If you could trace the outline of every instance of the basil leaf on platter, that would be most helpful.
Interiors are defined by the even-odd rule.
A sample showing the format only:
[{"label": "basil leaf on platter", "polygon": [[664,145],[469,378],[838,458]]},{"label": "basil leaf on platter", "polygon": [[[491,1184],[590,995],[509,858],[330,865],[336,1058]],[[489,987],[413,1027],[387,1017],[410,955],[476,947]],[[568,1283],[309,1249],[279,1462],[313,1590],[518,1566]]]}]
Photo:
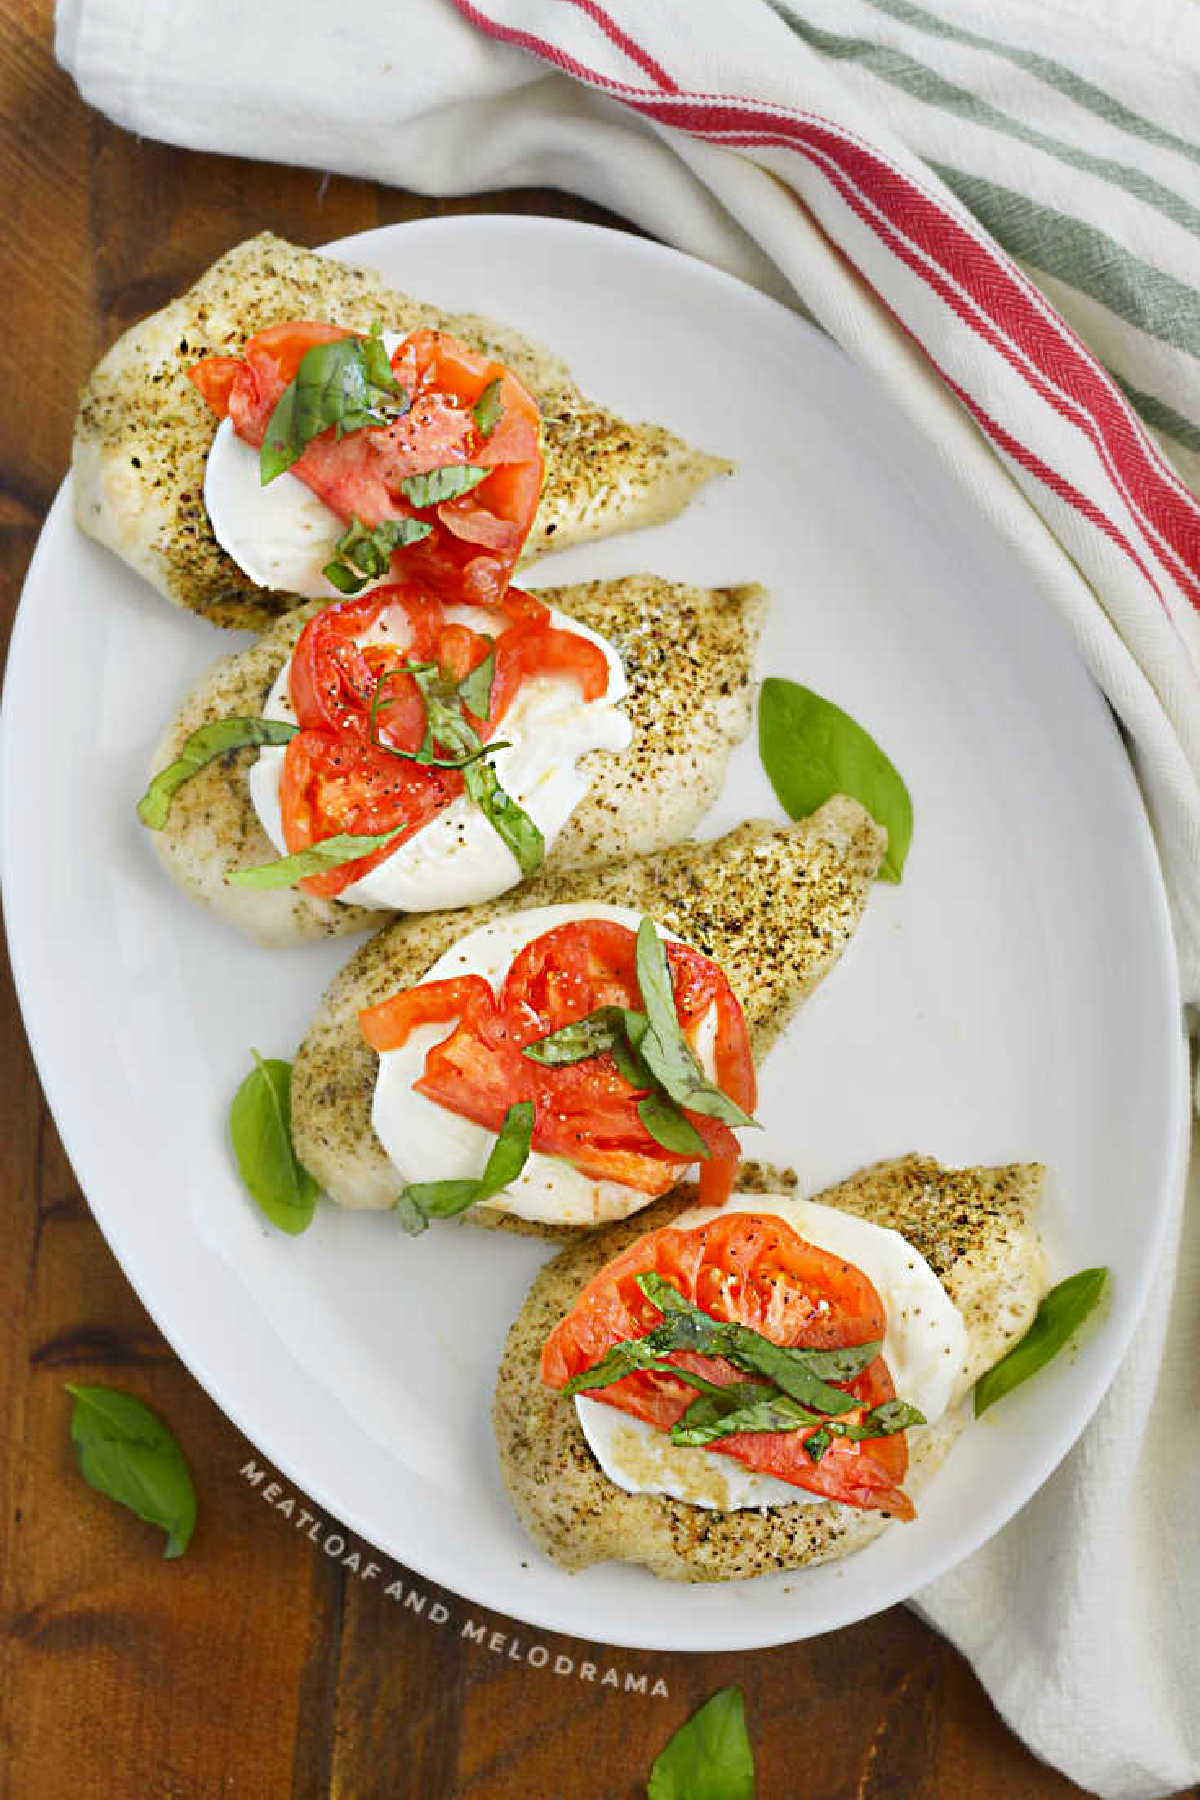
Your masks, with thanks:
[{"label": "basil leaf on platter", "polygon": [[339,834],[316,843],[303,850],[268,863],[233,872],[226,876],[228,884],[258,891],[289,887],[310,876],[320,874],[368,856],[389,843],[407,829],[407,821],[382,834]]},{"label": "basil leaf on platter", "polygon": [[353,336],[312,346],[301,359],[295,378],[283,391],[269,419],[259,455],[260,484],[266,486],[298,461],[310,440],[336,425],[339,438],[349,431],[381,426],[408,411],[409,395],[392,376],[378,332],[373,328],[371,340]]},{"label": "basil leaf on platter", "polygon": [[1098,1267],[1080,1271],[1054,1286],[1042,1299],[1033,1322],[1025,1336],[997,1363],[979,1378],[974,1388],[974,1414],[977,1418],[992,1405],[1039,1371],[1061,1351],[1099,1302],[1107,1280],[1108,1268]]},{"label": "basil leaf on platter", "polygon": [[793,681],[768,677],[761,686],[758,711],[758,734],[761,763],[783,808],[793,820],[807,817],[833,795],[842,794],[855,798],[888,833],[888,847],[879,878],[899,883],[913,833],[913,807],[904,781],[880,747],[857,722],[836,705]]},{"label": "basil leaf on platter", "polygon": [[279,1228],[292,1235],[302,1234],[311,1223],[320,1189],[318,1183],[296,1158],[291,1136],[291,1064],[281,1059],[263,1059],[257,1051],[252,1051],[255,1066],[239,1086],[230,1109],[230,1133],[241,1180],[263,1213]]},{"label": "basil leaf on platter", "polygon": [[680,1727],[654,1762],[647,1787],[647,1800],[755,1800],[754,1759],[746,1730],[742,1693],[736,1686],[720,1690]]},{"label": "basil leaf on platter", "polygon": [[489,438],[505,411],[501,397],[502,378],[496,377],[486,385],[475,404],[472,410],[476,427],[482,437]]},{"label": "basil leaf on platter", "polygon": [[186,1550],[196,1523],[197,1503],[191,1472],[174,1436],[160,1418],[138,1399],[104,1385],[65,1385],[74,1398],[70,1429],[83,1477],[94,1489],[131,1509],[140,1519],[162,1528],[168,1534],[163,1557],[178,1558]]},{"label": "basil leaf on platter", "polygon": [[224,754],[248,746],[286,743],[297,734],[298,727],[294,724],[257,717],[235,717],[217,721],[199,728],[188,736],[175,760],[154,777],[137,807],[138,816],[149,829],[160,830],[166,825],[174,795],[183,784],[211,761]]},{"label": "basil leaf on platter", "polygon": [[508,1109],[480,1178],[407,1185],[395,1204],[395,1209],[405,1230],[414,1236],[425,1230],[430,1219],[454,1216],[473,1204],[491,1199],[514,1181],[523,1169],[530,1153],[535,1110],[531,1102],[519,1102]]},{"label": "basil leaf on platter", "polygon": [[465,464],[448,464],[431,470],[409,476],[400,483],[401,491],[416,508],[426,508],[454,498],[471,490],[495,472],[492,468]]},{"label": "basil leaf on platter", "polygon": [[395,550],[423,540],[432,534],[433,527],[429,523],[405,517],[385,520],[369,531],[355,515],[346,531],[335,543],[336,556],[321,570],[325,577],[343,594],[352,595],[361,592],[369,580],[380,579],[388,574],[392,555]]}]

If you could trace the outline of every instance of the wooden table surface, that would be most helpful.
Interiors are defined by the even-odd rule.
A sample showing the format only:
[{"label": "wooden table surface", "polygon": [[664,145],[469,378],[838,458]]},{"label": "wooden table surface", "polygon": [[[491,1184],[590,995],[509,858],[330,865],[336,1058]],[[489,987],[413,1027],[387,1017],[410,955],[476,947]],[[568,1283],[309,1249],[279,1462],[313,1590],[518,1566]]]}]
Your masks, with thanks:
[{"label": "wooden table surface", "polygon": [[[339,1555],[336,1525],[282,1481],[274,1492],[240,1473],[255,1453],[178,1361],[143,1311],[93,1221],[48,1117],[6,970],[0,1003],[0,1194],[5,1252],[0,1261],[0,1387],[5,1408],[1,1793],[19,1800],[237,1795],[442,1800],[636,1800],[654,1756],[673,1729],[718,1686],[742,1685],[764,1800],[1060,1800],[1081,1790],[1035,1760],[1005,1728],[963,1660],[903,1607],[819,1640],[753,1654],[655,1655],[617,1651],[531,1630],[437,1590],[351,1539]],[[185,287],[220,251],[262,227],[310,244],[381,224],[442,212],[543,212],[615,222],[568,196],[524,191],[437,202],[335,176],[195,154],[136,140],[89,111],[49,55],[51,0],[0,0],[0,184],[8,214],[0,284],[7,319],[0,343],[0,543],[5,638],[40,525],[66,467],[76,393],[93,362],[123,328]],[[186,1558],[164,1563],[160,1535],[82,1484],[69,1445],[66,1381],[105,1382],[141,1395],[172,1424],[197,1476],[202,1518]]]}]

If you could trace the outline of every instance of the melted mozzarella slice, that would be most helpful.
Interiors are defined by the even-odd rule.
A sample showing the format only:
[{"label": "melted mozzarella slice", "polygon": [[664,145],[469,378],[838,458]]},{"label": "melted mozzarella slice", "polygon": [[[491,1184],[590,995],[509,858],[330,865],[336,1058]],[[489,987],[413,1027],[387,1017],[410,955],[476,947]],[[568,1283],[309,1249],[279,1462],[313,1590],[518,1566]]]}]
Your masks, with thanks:
[{"label": "melted mozzarella slice", "polygon": [[[626,750],[632,739],[632,724],[620,706],[628,691],[621,660],[606,639],[553,610],[551,625],[588,639],[602,650],[608,667],[608,685],[602,698],[585,702],[570,676],[535,676],[523,682],[501,723],[498,734],[510,747],[497,750],[491,759],[503,788],[537,824],[549,849],[591,786],[591,775],[580,763],[590,750]],[[509,890],[523,879],[518,861],[479,808],[463,793],[365,876],[347,886],[339,897],[347,903],[408,913],[471,906]],[[250,796],[262,825],[281,855],[287,854],[278,799],[286,747],[264,746],[249,774]],[[359,641],[390,641],[403,647],[411,634],[403,610],[389,607]],[[296,722],[289,694],[290,659],[277,679],[263,708],[264,717]],[[447,606],[445,619],[498,635],[506,621],[477,607]]]},{"label": "melted mozzarella slice", "polygon": [[[413,1084],[422,1075],[427,1051],[450,1035],[451,1025],[433,1024],[417,1028],[401,1048],[381,1053],[371,1120],[384,1151],[408,1183],[479,1177],[496,1134],[414,1091]],[[622,1184],[585,1175],[560,1157],[532,1151],[519,1177],[488,1206],[539,1223],[590,1226],[626,1217],[649,1203],[651,1196]],[[637,930],[642,915],[632,909],[594,903],[575,903],[532,909],[503,918],[466,934],[425,973],[424,982],[472,974],[482,975],[498,993],[514,957],[527,943],[560,925],[580,920],[603,919]],[[711,1058],[712,1030],[706,1031],[707,1014],[698,1033],[697,1052],[711,1080],[714,1074]]]},{"label": "melted mozzarella slice", "polygon": [[[898,1397],[917,1406],[931,1425],[944,1414],[966,1355],[966,1324],[927,1262],[900,1234],[824,1205],[778,1195],[733,1195],[722,1212],[768,1213],[781,1217],[807,1241],[851,1263],[866,1274],[880,1295],[887,1321],[883,1350]],[[709,1450],[672,1444],[668,1435],[612,1407],[580,1395],[574,1400],[582,1430],[602,1470],[615,1485],[630,1493],[662,1493],[708,1509],[725,1510],[822,1501],[822,1496],[743,1467],[734,1459]],[[673,1221],[681,1229],[702,1224],[719,1215],[715,1209],[692,1208]]]},{"label": "melted mozzarella slice", "polygon": [[[217,542],[252,581],[261,586],[308,598],[340,599],[345,597],[321,572],[334,556],[336,544],[346,530],[345,523],[296,477],[286,470],[264,487],[259,476],[259,450],[239,438],[229,418],[220,423],[207,459],[204,489],[205,508]],[[400,334],[384,332],[383,342],[390,357],[404,340]],[[368,583],[363,592],[391,578]]]}]

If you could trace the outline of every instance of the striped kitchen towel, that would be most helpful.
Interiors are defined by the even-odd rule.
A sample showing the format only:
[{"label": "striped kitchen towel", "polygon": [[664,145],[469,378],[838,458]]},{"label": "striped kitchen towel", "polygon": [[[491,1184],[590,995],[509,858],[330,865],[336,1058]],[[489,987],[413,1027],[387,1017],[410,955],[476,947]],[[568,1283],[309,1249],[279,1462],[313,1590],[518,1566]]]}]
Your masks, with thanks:
[{"label": "striped kitchen towel", "polygon": [[[529,183],[570,187],[801,307],[873,372],[934,445],[1067,628],[1125,728],[1156,831],[1175,924],[1185,998],[1200,1005],[1200,171],[1200,2],[1169,0],[608,0],[416,0],[384,10],[372,0],[258,0],[59,0],[57,51],[86,98],[131,129],[175,143],[332,169],[441,195]],[[1196,1174],[1172,1311],[1173,1268],[1160,1270],[1155,1306],[1097,1419],[1040,1497],[990,1545],[922,1596],[923,1610],[965,1649],[1013,1727],[1090,1791],[1125,1800],[1160,1795],[1200,1780],[1200,1528],[1193,1496],[1200,1450],[1200,1182]]]}]

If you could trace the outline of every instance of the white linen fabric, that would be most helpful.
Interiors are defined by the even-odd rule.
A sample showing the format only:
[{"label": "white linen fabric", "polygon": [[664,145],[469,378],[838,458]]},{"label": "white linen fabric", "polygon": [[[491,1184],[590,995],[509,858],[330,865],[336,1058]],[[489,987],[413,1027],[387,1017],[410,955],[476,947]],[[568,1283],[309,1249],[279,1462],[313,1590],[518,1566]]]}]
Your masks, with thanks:
[{"label": "white linen fabric", "polygon": [[[58,0],[57,53],[87,100],[130,129],[168,142],[367,176],[438,196],[532,183],[579,192],[799,307],[867,366],[926,434],[1062,619],[1126,729],[1158,840],[1176,931],[1184,1000],[1200,1005],[1200,473],[1200,11],[1191,0],[1004,0],[611,0],[414,0],[393,10],[348,0],[333,9],[296,0]],[[967,1653],[1012,1727],[1083,1786],[1113,1800],[1163,1795],[1200,1779],[1200,1577],[1200,1528],[1192,1498],[1200,1466],[1200,1263],[1199,1176],[1177,1264],[1164,1262],[1147,1322],[1098,1416],[1050,1483],[990,1545],[920,1597],[920,1610]]]}]

